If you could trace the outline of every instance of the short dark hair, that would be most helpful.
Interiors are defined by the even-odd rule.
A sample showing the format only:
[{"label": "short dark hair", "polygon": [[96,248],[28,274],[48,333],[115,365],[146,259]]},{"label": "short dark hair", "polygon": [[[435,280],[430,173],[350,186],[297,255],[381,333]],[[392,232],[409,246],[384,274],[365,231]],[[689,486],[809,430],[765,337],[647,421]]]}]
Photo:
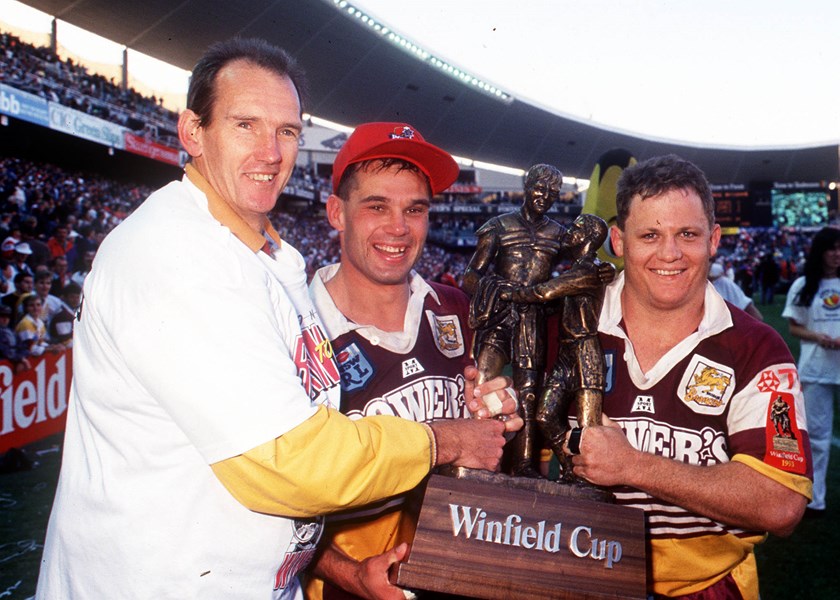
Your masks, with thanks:
[{"label": "short dark hair", "polygon": [[618,227],[623,230],[628,216],[632,199],[638,195],[642,200],[674,190],[687,189],[695,191],[701,199],[704,212],[711,228],[715,223],[714,202],[710,186],[703,172],[691,162],[673,154],[651,158],[628,167],[623,171],[617,183],[616,202],[617,215],[616,220]]},{"label": "short dark hair", "polygon": [[431,197],[431,186],[428,178],[420,169],[417,165],[404,159],[398,158],[376,158],[352,163],[347,166],[336,189],[336,195],[344,200],[348,199],[350,194],[356,186],[357,172],[370,170],[375,173],[385,171],[393,167],[397,167],[397,172],[406,171],[418,173],[424,178],[429,196]]},{"label": "short dark hair", "polygon": [[82,294],[82,287],[78,284],[71,281],[62,288],[61,293],[62,297],[72,294]]},{"label": "short dark hair", "polygon": [[199,124],[204,127],[210,124],[212,109],[216,99],[216,79],[219,72],[227,65],[238,60],[246,61],[271,71],[282,77],[289,77],[297,91],[302,111],[307,95],[307,86],[304,72],[296,60],[284,50],[264,40],[255,38],[233,38],[226,41],[216,43],[210,46],[194,67],[190,80],[187,96],[187,109],[192,110],[199,118]]}]

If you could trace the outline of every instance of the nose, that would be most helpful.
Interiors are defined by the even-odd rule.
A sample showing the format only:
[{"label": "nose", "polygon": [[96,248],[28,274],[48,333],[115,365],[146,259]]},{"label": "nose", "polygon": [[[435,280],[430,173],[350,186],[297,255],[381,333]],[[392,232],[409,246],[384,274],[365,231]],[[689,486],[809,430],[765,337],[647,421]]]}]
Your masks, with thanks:
[{"label": "nose", "polygon": [[405,235],[408,231],[408,224],[405,216],[403,212],[398,210],[391,211],[388,221],[388,230],[391,235]]},{"label": "nose", "polygon": [[659,259],[666,261],[674,261],[679,259],[683,255],[677,239],[675,236],[665,235],[667,236],[662,236],[657,254]]},{"label": "nose", "polygon": [[266,132],[260,136],[256,155],[258,159],[270,164],[281,162],[282,156],[280,140],[273,134]]}]

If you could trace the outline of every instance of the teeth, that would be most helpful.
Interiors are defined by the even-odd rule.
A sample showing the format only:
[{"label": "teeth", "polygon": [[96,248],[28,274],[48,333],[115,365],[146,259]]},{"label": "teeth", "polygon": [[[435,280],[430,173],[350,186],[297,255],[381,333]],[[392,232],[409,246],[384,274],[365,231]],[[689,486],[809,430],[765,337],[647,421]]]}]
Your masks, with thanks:
[{"label": "teeth", "polygon": [[669,270],[653,269],[654,273],[656,274],[665,276],[676,275],[682,272],[681,270]]},{"label": "teeth", "polygon": [[405,254],[405,247],[398,247],[383,245],[376,245],[377,249],[385,252],[397,254]]},{"label": "teeth", "polygon": [[274,179],[274,175],[270,174],[249,174],[248,177],[255,181],[271,181]]}]

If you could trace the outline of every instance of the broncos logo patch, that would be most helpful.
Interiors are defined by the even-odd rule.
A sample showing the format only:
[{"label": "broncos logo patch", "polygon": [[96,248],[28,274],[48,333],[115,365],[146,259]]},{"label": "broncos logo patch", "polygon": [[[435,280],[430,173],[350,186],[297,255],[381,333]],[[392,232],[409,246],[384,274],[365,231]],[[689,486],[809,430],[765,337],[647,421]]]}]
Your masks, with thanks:
[{"label": "broncos logo patch", "polygon": [[678,396],[696,413],[717,415],[723,413],[735,387],[735,379],[734,372],[731,368],[698,355],[694,355],[691,360],[682,378],[678,392]]},{"label": "broncos logo patch", "polygon": [[458,357],[464,354],[465,348],[462,331],[459,319],[457,315],[451,315],[441,316],[437,315],[430,310],[426,310],[425,313],[432,331],[436,346],[441,353],[450,358]]}]

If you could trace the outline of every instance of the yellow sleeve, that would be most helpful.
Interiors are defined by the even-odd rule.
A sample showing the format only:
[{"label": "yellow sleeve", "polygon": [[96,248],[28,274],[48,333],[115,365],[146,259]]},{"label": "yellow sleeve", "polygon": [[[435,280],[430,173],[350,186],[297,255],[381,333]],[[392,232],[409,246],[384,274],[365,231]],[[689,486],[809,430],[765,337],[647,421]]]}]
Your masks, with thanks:
[{"label": "yellow sleeve", "polygon": [[253,511],[292,517],[311,517],[362,505],[413,489],[430,471],[434,442],[426,425],[392,416],[374,416],[352,421],[337,411],[321,406],[312,417],[285,434],[240,455],[215,463],[211,467],[218,478],[239,502]]},{"label": "yellow sleeve", "polygon": [[812,497],[812,483],[807,477],[786,472],[769,465],[749,455],[741,454],[737,454],[731,458],[731,462],[739,462],[757,471],[788,488],[804,496],[810,501]]}]

